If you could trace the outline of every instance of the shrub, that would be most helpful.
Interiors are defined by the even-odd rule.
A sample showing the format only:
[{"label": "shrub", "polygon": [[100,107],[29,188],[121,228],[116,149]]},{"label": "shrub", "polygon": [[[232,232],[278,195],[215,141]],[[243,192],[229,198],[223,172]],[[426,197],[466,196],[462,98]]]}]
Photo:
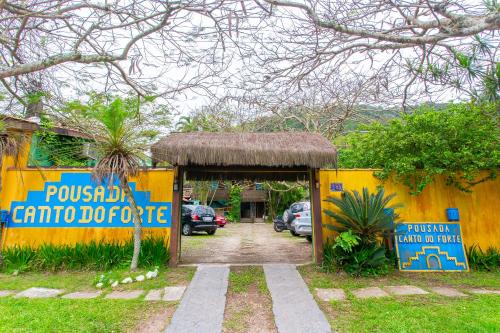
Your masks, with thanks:
[{"label": "shrub", "polygon": [[336,237],[335,242],[329,242],[325,245],[324,252],[324,257],[322,267],[325,271],[331,272],[338,269],[342,269],[349,274],[356,276],[362,276],[386,274],[388,271],[388,264],[389,260],[386,256],[386,248],[377,244],[360,243],[360,237],[354,235],[350,230],[341,233]]},{"label": "shrub", "polygon": [[340,233],[351,230],[356,235],[360,237],[361,243],[370,244],[376,242],[377,238],[383,237],[387,237],[393,234],[394,222],[398,220],[399,216],[398,214],[389,215],[385,213],[384,208],[396,209],[403,206],[399,204],[388,206],[388,203],[397,195],[394,193],[384,197],[385,193],[384,188],[379,188],[375,194],[369,192],[366,187],[362,189],[362,194],[355,190],[351,192],[349,191],[344,192],[340,198],[332,197],[328,197],[325,201],[332,203],[339,208],[340,212],[335,212],[328,210],[324,210],[325,214],[333,218],[340,225],[325,224],[327,228]]},{"label": "shrub", "polygon": [[324,249],[323,270],[330,271],[337,269],[342,269],[353,276],[387,274],[389,260],[387,255],[391,256],[385,247],[379,244],[379,240],[393,235],[394,229],[394,221],[399,219],[398,214],[388,215],[384,210],[388,208],[395,209],[402,206],[398,204],[388,206],[389,202],[394,198],[395,194],[385,196],[384,188],[379,188],[376,193],[370,193],[367,188],[363,188],[361,195],[358,191],[344,192],[340,198],[330,197],[325,200],[334,204],[339,209],[338,213],[325,209],[326,214],[335,219],[337,225],[325,224],[326,227],[339,233],[334,242],[327,242]]},{"label": "shrub", "polygon": [[[500,159],[497,103],[481,104],[448,104],[445,109],[440,110],[424,105],[411,114],[403,115],[384,124],[374,123],[362,127],[360,132],[349,134],[346,139],[349,148],[339,151],[339,167],[344,168],[381,168],[374,175],[381,179],[392,179],[407,186],[412,194],[418,195],[438,175],[442,175],[448,184],[469,193],[476,184],[495,178],[500,164]],[[488,170],[487,174],[480,174],[481,170]]]},{"label": "shrub", "polygon": [[237,184],[233,184],[230,188],[229,199],[231,208],[227,217],[228,221],[231,222],[239,222],[241,218],[240,213],[241,215],[241,194],[243,190],[242,186],[241,186]]},{"label": "shrub", "polygon": [[[8,270],[28,271],[47,270],[53,271],[62,270],[80,270],[84,269],[93,270],[107,270],[118,267],[127,267],[130,263],[133,247],[133,240],[131,239],[126,242],[122,243],[117,242],[111,243],[100,242],[78,243],[72,246],[68,245],[53,245],[49,244],[43,245],[35,249],[30,246],[16,246],[8,248],[4,250],[4,264],[3,269]],[[147,267],[166,265],[170,258],[169,250],[163,238],[148,238],[143,240],[139,258],[140,266]]]},{"label": "shrub", "polygon": [[498,269],[500,266],[500,252],[497,248],[493,247],[489,247],[485,252],[478,246],[475,244],[466,248],[466,253],[468,261],[470,267],[476,270],[483,271],[492,271]]}]

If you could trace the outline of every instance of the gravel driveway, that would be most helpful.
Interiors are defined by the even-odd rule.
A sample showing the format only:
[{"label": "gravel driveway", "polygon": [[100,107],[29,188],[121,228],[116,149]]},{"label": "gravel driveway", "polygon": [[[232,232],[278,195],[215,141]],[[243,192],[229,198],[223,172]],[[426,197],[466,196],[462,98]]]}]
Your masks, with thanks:
[{"label": "gravel driveway", "polygon": [[303,237],[293,237],[288,230],[280,233],[275,232],[271,223],[234,223],[218,229],[215,235],[210,236],[205,233],[196,234],[181,237],[181,264],[212,263],[249,264],[278,263],[290,263],[299,264],[312,262],[312,245]]}]

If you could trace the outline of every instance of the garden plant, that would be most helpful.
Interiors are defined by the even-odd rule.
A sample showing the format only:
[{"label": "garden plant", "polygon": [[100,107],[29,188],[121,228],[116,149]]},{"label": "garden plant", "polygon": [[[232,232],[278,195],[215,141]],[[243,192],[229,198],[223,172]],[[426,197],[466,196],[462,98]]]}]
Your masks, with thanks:
[{"label": "garden plant", "polygon": [[338,211],[327,210],[323,211],[334,220],[334,224],[325,224],[325,227],[340,234],[332,241],[328,241],[324,249],[323,268],[328,271],[340,268],[353,275],[362,275],[381,274],[387,272],[389,261],[386,247],[380,242],[393,234],[394,224],[399,218],[399,214],[388,214],[387,209],[393,210],[399,208],[400,204],[389,205],[389,203],[397,194],[392,194],[385,196],[384,188],[380,188],[374,193],[370,193],[368,188],[363,188],[362,194],[355,190],[342,193],[341,198],[329,197],[326,201],[335,205]]}]

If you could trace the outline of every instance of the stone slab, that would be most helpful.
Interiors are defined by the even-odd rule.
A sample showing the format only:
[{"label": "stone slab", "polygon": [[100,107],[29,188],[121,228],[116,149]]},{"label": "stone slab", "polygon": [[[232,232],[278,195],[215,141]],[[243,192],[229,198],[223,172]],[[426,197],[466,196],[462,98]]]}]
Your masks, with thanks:
[{"label": "stone slab", "polygon": [[165,287],[165,290],[163,298],[164,301],[177,301],[181,299],[187,287],[183,286],[172,286],[170,287]]},{"label": "stone slab", "polygon": [[434,292],[441,295],[449,297],[467,297],[467,295],[461,292],[456,289],[449,287],[431,287],[430,289]]},{"label": "stone slab", "polygon": [[475,289],[471,289],[467,290],[471,293],[476,294],[495,294],[500,295],[500,290],[483,289],[479,288],[473,288]]},{"label": "stone slab", "polygon": [[166,329],[166,333],[220,333],[222,329],[228,283],[229,265],[199,265],[197,270],[182,299],[177,309],[172,318],[171,325]]},{"label": "stone slab", "polygon": [[26,297],[29,298],[50,298],[55,297],[63,293],[65,291],[58,289],[43,288],[33,287],[16,294],[16,298]]},{"label": "stone slab", "polygon": [[366,287],[368,288],[363,288],[352,291],[353,295],[357,298],[362,298],[360,299],[369,298],[374,298],[387,297],[390,295],[389,294],[385,292],[385,291],[378,287]]},{"label": "stone slab", "polygon": [[413,295],[420,295],[429,294],[428,292],[418,287],[410,285],[403,285],[399,286],[387,286],[383,288],[391,294],[400,296]]},{"label": "stone slab", "polygon": [[75,292],[68,294],[62,296],[62,298],[69,299],[90,299],[95,298],[101,295],[102,293],[102,291],[78,291],[80,292]]},{"label": "stone slab", "polygon": [[326,289],[316,288],[316,293],[318,297],[319,298],[323,301],[330,302],[328,301],[335,300],[344,300],[346,297],[345,292],[341,289]]},{"label": "stone slab", "polygon": [[12,295],[16,293],[16,291],[10,290],[0,290],[0,297],[4,297]]},{"label": "stone slab", "polygon": [[147,301],[161,301],[162,299],[162,289],[152,289],[154,290],[150,290],[144,299]]},{"label": "stone slab", "polygon": [[302,278],[294,265],[286,264],[265,264],[264,267],[265,276],[267,285],[271,294],[273,305],[273,311],[275,318],[275,322],[279,333],[290,333],[307,332],[322,333],[331,332],[331,328],[325,316],[318,306]]},{"label": "stone slab", "polygon": [[110,299],[122,299],[126,300],[135,299],[141,296],[144,292],[143,290],[130,290],[128,291],[114,291],[106,295],[105,298]]}]

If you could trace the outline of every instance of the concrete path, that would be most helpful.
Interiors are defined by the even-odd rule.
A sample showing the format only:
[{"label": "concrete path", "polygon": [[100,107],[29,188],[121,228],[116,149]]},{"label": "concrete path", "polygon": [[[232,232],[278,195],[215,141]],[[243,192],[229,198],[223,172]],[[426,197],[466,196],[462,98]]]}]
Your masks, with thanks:
[{"label": "concrete path", "polygon": [[275,322],[279,333],[318,333],[331,332],[331,328],[324,314],[322,313],[302,278],[296,269],[294,265],[286,264],[265,264],[264,269],[267,285],[272,297],[273,303],[273,311],[275,318]]},{"label": "concrete path", "polygon": [[222,329],[222,324],[224,315],[226,296],[228,285],[229,266],[225,265],[200,265],[194,276],[183,297],[179,306],[173,316],[170,326],[166,329],[166,333],[220,333]]}]

